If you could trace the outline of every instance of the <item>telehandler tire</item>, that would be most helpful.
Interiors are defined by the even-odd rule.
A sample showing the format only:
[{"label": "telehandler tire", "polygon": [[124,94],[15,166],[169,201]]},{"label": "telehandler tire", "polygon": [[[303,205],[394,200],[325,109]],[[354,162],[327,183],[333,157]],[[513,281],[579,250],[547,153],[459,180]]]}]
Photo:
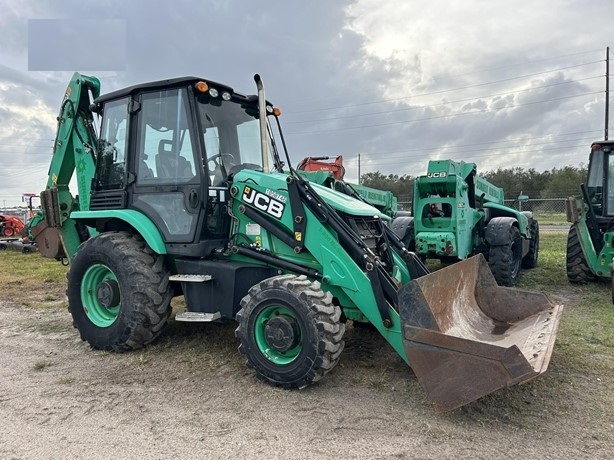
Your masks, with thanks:
[{"label": "telehandler tire", "polygon": [[151,250],[141,237],[124,232],[107,232],[89,239],[80,246],[72,262],[67,276],[69,308],[74,324],[78,329],[82,339],[86,341],[95,349],[122,352],[140,348],[156,339],[162,331],[171,312],[170,301],[172,297],[168,271],[165,266],[163,257]]},{"label": "telehandler tire", "polygon": [[522,268],[535,268],[537,265],[539,250],[539,226],[538,221],[532,220],[530,225],[531,237],[529,244],[529,250],[527,254],[523,257],[522,262]]},{"label": "telehandler tire", "polygon": [[566,261],[566,271],[569,282],[575,284],[584,284],[590,282],[595,281],[597,278],[591,270],[588,265],[578,237],[577,228],[575,224],[570,226],[567,240]]},{"label": "telehandler tire", "polygon": [[489,247],[489,255],[488,260],[489,266],[498,284],[502,286],[514,286],[519,282],[522,256],[522,241],[518,228],[514,226],[509,226],[509,236],[506,244],[493,246]]},{"label": "telehandler tire", "polygon": [[346,325],[340,321],[342,309],[332,303],[332,295],[321,290],[319,281],[311,281],[304,276],[280,275],[265,280],[252,287],[241,302],[241,309],[236,316],[238,324],[235,334],[240,341],[239,350],[246,358],[246,365],[255,370],[257,378],[273,386],[280,386],[286,388],[303,388],[318,381],[337,364],[344,345],[343,337]]}]

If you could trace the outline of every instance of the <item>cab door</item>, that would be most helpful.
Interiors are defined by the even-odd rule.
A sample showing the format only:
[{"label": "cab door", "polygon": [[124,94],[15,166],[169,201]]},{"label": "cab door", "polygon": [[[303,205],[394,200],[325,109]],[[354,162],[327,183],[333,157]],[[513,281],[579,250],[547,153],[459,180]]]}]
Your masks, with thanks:
[{"label": "cab door", "polygon": [[136,141],[133,145],[135,150],[134,161],[130,168],[135,174],[131,191],[130,207],[139,210],[150,218],[161,232],[168,246],[178,243],[188,244],[195,242],[202,225],[201,215],[203,195],[207,193],[207,186],[201,186],[202,168],[202,157],[199,149],[197,132],[187,88],[173,88],[141,93],[137,98],[136,126],[133,132]]}]

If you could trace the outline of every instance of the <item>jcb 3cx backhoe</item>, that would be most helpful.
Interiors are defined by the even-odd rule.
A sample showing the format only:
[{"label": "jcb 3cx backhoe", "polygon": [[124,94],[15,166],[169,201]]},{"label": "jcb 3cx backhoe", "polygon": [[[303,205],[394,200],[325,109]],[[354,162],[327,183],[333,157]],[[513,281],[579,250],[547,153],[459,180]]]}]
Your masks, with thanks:
[{"label": "jcb 3cx backhoe", "polygon": [[[384,224],[386,217],[365,203],[302,179],[289,165],[285,172],[277,149],[280,142],[290,165],[278,119],[279,111],[266,102],[261,79],[255,76],[259,94],[247,97],[225,85],[199,78],[187,77],[142,84],[101,96],[97,78],[74,74],[61,104],[57,136],[46,189],[41,194],[42,211],[30,227],[43,255],[70,262],[67,290],[70,314],[82,337],[95,349],[125,351],[142,347],[158,337],[171,314],[171,297],[184,294],[187,311],[176,314],[176,321],[211,321],[236,320],[239,349],[258,378],[275,386],[300,389],[323,378],[340,360],[346,320],[370,322],[412,368],[437,410],[452,410],[502,387],[528,381],[547,370],[563,306],[553,305],[543,294],[498,288],[482,258],[475,258],[431,274]],[[75,172],[79,196],[72,196],[68,185]],[[93,113],[100,118],[99,134],[94,128]]]},{"label": "jcb 3cx backhoe", "polygon": [[581,185],[581,197],[569,197],[566,201],[566,207],[567,219],[571,224],[568,235],[566,260],[567,278],[572,283],[584,283],[601,279],[612,279],[612,301],[614,302],[614,147],[614,141],[606,141],[592,142],[590,154],[587,183]]}]

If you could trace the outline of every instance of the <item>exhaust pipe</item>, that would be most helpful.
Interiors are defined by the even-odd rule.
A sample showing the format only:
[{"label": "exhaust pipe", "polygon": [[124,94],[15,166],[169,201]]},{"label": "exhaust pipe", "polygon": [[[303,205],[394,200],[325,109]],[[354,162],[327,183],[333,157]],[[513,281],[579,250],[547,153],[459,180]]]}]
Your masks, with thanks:
[{"label": "exhaust pipe", "polygon": [[266,102],[263,82],[259,74],[255,74],[254,77],[257,87],[258,102],[259,110],[260,133],[261,139],[261,150],[263,170],[265,172],[269,171],[268,135],[267,124]]}]

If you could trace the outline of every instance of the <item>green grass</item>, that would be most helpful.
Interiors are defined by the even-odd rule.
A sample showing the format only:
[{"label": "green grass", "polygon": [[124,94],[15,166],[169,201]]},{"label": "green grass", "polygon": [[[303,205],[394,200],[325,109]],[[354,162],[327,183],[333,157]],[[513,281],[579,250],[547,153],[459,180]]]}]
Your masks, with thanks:
[{"label": "green grass", "polygon": [[541,231],[537,267],[529,270],[523,270],[519,287],[531,289],[540,289],[548,291],[553,291],[564,285],[569,286],[567,279],[565,266],[566,260],[566,251],[567,233],[558,231],[554,232],[547,232]]},{"label": "green grass", "polygon": [[539,222],[540,226],[545,225],[568,225],[566,214],[563,212],[558,213],[556,212],[543,212],[539,211],[533,213],[533,217]]},{"label": "green grass", "polygon": [[43,360],[39,360],[34,363],[33,368],[34,370],[41,371],[47,367],[48,365],[49,364],[45,361]]},{"label": "green grass", "polygon": [[4,250],[0,252],[0,286],[2,286],[2,299],[33,307],[65,307],[65,296],[67,267],[55,260],[46,258],[37,253],[24,254],[18,251]]}]

